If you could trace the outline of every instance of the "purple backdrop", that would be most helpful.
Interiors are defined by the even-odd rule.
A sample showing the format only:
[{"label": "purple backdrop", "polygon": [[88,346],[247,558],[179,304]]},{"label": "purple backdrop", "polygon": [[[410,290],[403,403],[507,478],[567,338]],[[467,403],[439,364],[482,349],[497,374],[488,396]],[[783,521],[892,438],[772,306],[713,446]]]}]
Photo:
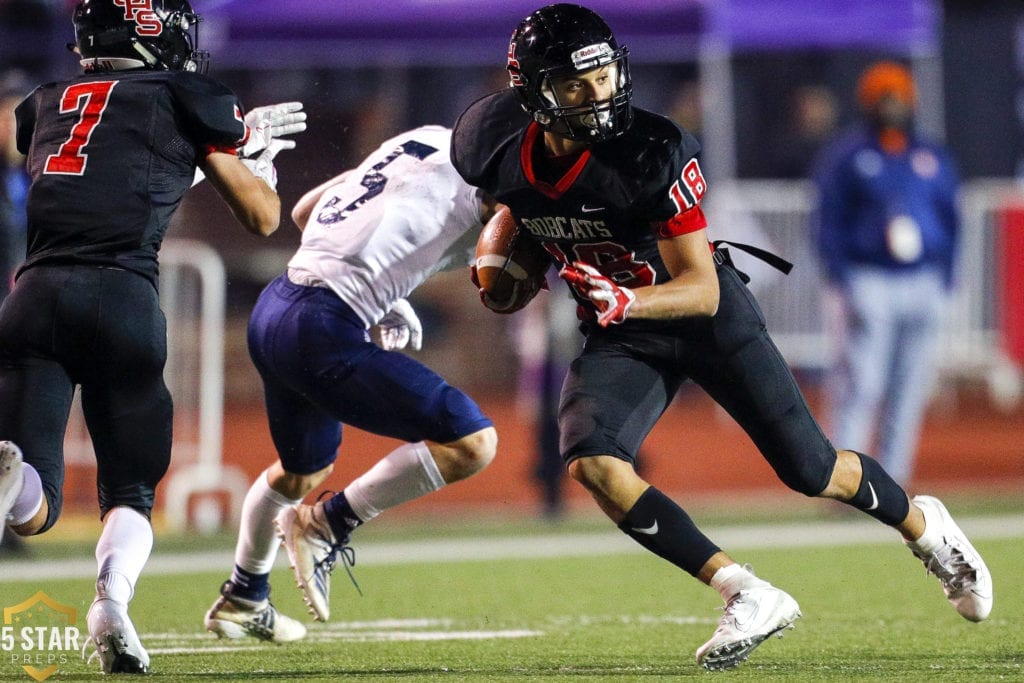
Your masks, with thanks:
[{"label": "purple backdrop", "polygon": [[[203,16],[220,64],[271,65],[418,63],[442,64],[491,63],[504,52],[510,32],[522,18],[542,5],[534,0],[387,0],[373,3],[363,0],[211,0],[194,4]],[[931,0],[636,0],[590,0],[584,3],[607,19],[621,41],[633,46],[634,59],[641,61],[685,61],[696,57],[701,38],[715,37],[732,50],[781,50],[810,47],[871,46],[906,52],[933,45],[938,29],[939,11]]]}]

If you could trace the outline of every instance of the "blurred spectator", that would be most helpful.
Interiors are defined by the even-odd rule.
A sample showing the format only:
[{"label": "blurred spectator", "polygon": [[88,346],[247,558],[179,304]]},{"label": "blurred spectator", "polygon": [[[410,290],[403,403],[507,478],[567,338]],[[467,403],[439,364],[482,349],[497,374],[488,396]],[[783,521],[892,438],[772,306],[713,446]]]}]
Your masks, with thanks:
[{"label": "blurred spectator", "polygon": [[[576,304],[570,296],[558,291],[540,295],[517,316],[512,316],[510,322],[515,326],[517,351],[520,369],[518,403],[525,412],[532,412],[535,417],[535,442],[536,450],[532,475],[539,488],[544,518],[555,520],[565,512],[563,486],[566,476],[566,467],[559,448],[558,407],[562,384],[570,364],[584,341],[576,319]],[[548,276],[549,282],[555,275],[553,270]]]},{"label": "blurred spectator", "polygon": [[910,71],[894,62],[881,62],[868,67],[859,80],[857,97],[864,121],[827,147],[814,171],[820,194],[818,246],[828,280],[838,296],[843,326],[833,402],[833,440],[865,452],[874,446],[885,469],[902,485],[910,479],[920,429],[935,372],[937,348],[953,274],[959,227],[957,198],[959,181],[952,157],[942,145],[921,139],[913,130],[915,88]]},{"label": "blurred spectator", "polygon": [[799,179],[807,176],[816,155],[835,133],[839,117],[836,97],[830,89],[822,85],[804,85],[795,89],[789,99],[787,110],[790,114],[783,129],[774,141],[770,162],[773,167],[770,172],[773,177]]},{"label": "blurred spectator", "polygon": [[15,124],[14,109],[28,92],[28,87],[24,85],[24,77],[18,72],[10,72],[0,80],[0,302],[4,299],[10,290],[14,272],[25,256],[26,223],[25,202],[29,182],[25,166],[25,159],[17,150],[15,142]]},{"label": "blurred spectator", "polygon": [[700,83],[696,80],[685,80],[679,84],[668,105],[668,116],[680,126],[700,140],[702,136],[702,123],[703,119]]}]

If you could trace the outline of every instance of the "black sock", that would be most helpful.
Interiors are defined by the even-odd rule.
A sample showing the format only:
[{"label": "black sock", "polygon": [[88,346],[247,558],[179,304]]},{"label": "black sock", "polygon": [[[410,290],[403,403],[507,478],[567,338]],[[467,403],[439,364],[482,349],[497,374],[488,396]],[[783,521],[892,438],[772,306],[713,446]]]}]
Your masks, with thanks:
[{"label": "black sock", "polygon": [[343,544],[348,541],[351,531],[363,523],[352,509],[343,492],[340,492],[326,500],[323,507],[327,521],[338,542]]},{"label": "black sock", "polygon": [[696,526],[684,510],[661,492],[652,486],[645,491],[630,510],[619,527],[625,533],[647,549],[696,577],[708,559],[720,551]]},{"label": "black sock", "polygon": [[258,602],[268,598],[270,591],[269,578],[269,574],[254,574],[235,565],[231,583],[235,585],[232,594],[241,598]]},{"label": "black sock", "polygon": [[889,526],[894,526],[904,521],[909,511],[909,500],[905,491],[888,474],[877,461],[870,457],[854,451],[860,460],[862,469],[862,477],[857,493],[846,502]]}]

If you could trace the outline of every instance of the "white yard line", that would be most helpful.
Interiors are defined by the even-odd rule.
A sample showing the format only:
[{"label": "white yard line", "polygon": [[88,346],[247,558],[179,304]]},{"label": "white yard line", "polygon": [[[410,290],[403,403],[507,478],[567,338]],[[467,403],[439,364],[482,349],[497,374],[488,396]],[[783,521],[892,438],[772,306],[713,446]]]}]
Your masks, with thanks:
[{"label": "white yard line", "polygon": [[[557,533],[519,537],[472,538],[356,543],[359,566],[419,563],[594,556],[644,552],[641,547],[623,534],[609,527],[608,531],[580,533]],[[769,547],[775,549],[814,546],[833,546],[898,542],[893,531],[871,520],[829,521],[713,527],[703,530],[718,545],[731,551]],[[95,577],[95,561],[89,557],[60,561],[0,560],[0,581],[82,578]],[[147,575],[195,573],[229,569],[233,564],[233,551],[227,548],[221,551],[162,554],[157,549],[144,570]],[[1000,538],[1018,538],[1024,536],[1024,515],[963,518],[957,521],[972,541]],[[281,565],[285,562],[282,552],[277,559]]]}]

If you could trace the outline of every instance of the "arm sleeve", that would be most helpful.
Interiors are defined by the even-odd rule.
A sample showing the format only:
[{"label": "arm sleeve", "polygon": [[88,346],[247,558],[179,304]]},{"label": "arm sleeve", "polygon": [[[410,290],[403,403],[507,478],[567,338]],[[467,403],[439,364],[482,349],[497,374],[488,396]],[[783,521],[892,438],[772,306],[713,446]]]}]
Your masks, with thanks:
[{"label": "arm sleeve", "polygon": [[700,205],[707,190],[707,184],[698,160],[700,145],[693,136],[678,128],[677,137],[671,138],[673,143],[663,164],[648,187],[654,192],[649,201],[652,229],[658,238],[670,238],[707,228],[707,221]]}]

